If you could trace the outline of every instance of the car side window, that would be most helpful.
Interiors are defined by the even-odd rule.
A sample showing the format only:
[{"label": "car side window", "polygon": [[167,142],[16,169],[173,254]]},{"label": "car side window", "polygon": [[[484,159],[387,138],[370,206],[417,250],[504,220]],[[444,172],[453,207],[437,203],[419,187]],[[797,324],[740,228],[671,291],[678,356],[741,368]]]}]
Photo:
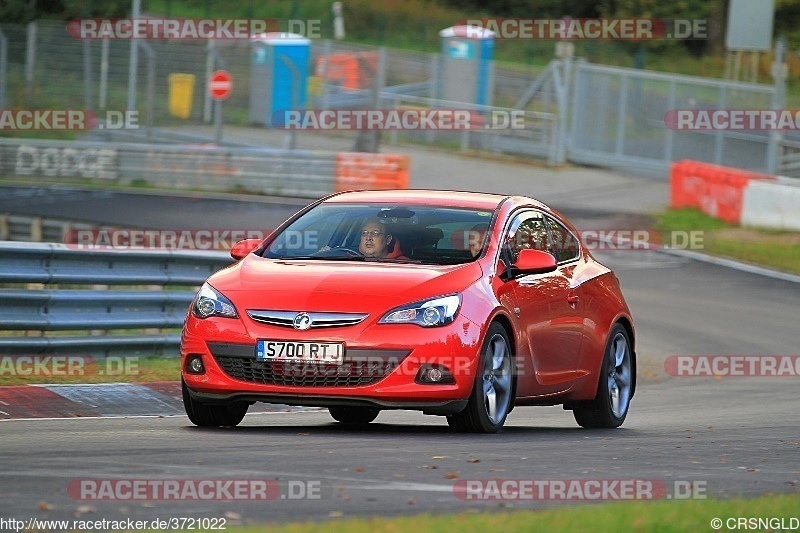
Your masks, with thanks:
[{"label": "car side window", "polygon": [[580,246],[576,237],[566,228],[552,217],[545,215],[544,217],[550,233],[549,241],[551,245],[552,251],[557,259],[558,263],[568,262],[578,258],[580,251]]},{"label": "car side window", "polygon": [[525,212],[516,216],[513,220],[504,238],[503,247],[503,253],[506,259],[511,263],[516,262],[520,251],[523,249],[536,249],[546,251],[555,255],[555,250],[551,250],[551,246],[548,237],[548,232],[546,224],[543,217],[540,213],[532,212]]}]

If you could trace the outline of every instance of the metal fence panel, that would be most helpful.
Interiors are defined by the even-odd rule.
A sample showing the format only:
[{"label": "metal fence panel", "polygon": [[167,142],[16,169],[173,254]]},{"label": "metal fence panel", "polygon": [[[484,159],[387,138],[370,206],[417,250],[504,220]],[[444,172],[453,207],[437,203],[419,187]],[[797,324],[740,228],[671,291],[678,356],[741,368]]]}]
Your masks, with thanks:
[{"label": "metal fence panel", "polygon": [[768,173],[775,163],[769,160],[770,137],[764,132],[704,131],[671,131],[663,121],[668,111],[676,109],[770,109],[776,90],[770,86],[688,76],[682,76],[631,69],[593,65],[580,61],[576,66],[569,145],[569,159],[574,162],[653,171],[665,176],[672,161],[691,159]]}]

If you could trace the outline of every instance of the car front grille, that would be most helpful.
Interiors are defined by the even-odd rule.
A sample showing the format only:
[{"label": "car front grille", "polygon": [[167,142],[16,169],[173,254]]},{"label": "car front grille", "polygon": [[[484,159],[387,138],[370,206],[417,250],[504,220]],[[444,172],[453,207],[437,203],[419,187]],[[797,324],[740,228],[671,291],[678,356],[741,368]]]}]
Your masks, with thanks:
[{"label": "car front grille", "polygon": [[259,361],[255,359],[231,357],[215,357],[216,361],[229,376],[235,379],[249,382],[273,385],[316,387],[357,386],[374,384],[388,375],[399,364],[391,361],[347,361],[339,365],[291,362]]},{"label": "car front grille", "polygon": [[349,349],[344,361],[341,365],[304,362],[262,361],[255,358],[253,346],[208,343],[216,362],[229,377],[246,382],[270,385],[305,387],[346,387],[370,385],[383,379],[401,364],[402,360],[411,352],[394,350]]}]

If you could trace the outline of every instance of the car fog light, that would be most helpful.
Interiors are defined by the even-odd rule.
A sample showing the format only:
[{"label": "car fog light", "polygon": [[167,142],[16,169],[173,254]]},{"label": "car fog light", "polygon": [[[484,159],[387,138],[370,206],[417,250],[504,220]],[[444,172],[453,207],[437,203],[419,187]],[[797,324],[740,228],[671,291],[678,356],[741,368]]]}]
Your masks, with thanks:
[{"label": "car fog light", "polygon": [[452,384],[456,382],[451,372],[446,367],[438,366],[426,365],[419,369],[415,382],[422,384]]},{"label": "car fog light", "polygon": [[191,374],[203,374],[205,371],[201,356],[192,356],[188,359],[186,367],[187,372]]}]

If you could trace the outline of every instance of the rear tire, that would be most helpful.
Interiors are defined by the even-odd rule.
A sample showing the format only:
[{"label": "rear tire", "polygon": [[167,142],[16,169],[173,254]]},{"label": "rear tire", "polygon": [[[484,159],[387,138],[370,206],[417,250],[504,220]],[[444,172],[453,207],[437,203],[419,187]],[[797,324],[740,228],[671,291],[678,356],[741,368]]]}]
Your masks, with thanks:
[{"label": "rear tire", "polygon": [[478,433],[495,433],[501,430],[513,403],[514,388],[513,379],[514,362],[511,353],[511,344],[505,329],[498,323],[494,322],[489,326],[481,353],[481,357],[472,392],[468,400],[467,407],[462,411],[447,417],[448,424],[454,431]]},{"label": "rear tire", "polygon": [[182,397],[186,413],[191,422],[197,426],[202,427],[216,427],[220,426],[233,427],[239,424],[244,417],[249,407],[248,403],[238,402],[227,405],[210,405],[204,404],[192,398],[186,384],[182,379]]},{"label": "rear tire", "polygon": [[373,421],[378,415],[380,411],[378,408],[365,407],[336,406],[334,407],[329,407],[329,413],[335,420],[343,424],[350,425],[365,425]]},{"label": "rear tire", "polygon": [[610,333],[602,362],[596,398],[591,401],[576,407],[573,411],[576,422],[584,428],[617,428],[625,421],[635,386],[636,377],[634,356],[627,331],[621,324],[615,324]]}]

